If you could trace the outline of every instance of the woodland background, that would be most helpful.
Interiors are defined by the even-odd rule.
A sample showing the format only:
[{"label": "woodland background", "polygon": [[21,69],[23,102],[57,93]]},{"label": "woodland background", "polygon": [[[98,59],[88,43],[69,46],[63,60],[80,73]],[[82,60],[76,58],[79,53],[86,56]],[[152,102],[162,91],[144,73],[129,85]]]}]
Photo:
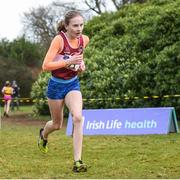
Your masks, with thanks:
[{"label": "woodland background", "polygon": [[[81,7],[77,4],[67,3],[60,1],[52,2],[51,6],[34,9],[24,13],[23,21],[24,27],[24,34],[16,39],[12,41],[5,39],[0,39],[0,86],[2,87],[6,80],[16,80],[21,88],[21,97],[30,97],[36,100],[34,104],[36,113],[44,114],[48,114],[49,112],[45,96],[46,87],[50,74],[42,72],[41,67],[43,59],[53,37],[57,34],[56,29],[56,25],[66,11],[72,9],[76,9],[80,10],[86,19],[84,33],[90,37],[90,43],[85,51],[85,60],[87,71],[80,75],[81,87],[83,96],[86,100],[84,102],[84,108],[116,108],[139,107],[158,107],[171,106],[175,107],[178,117],[180,112],[180,98],[173,96],[180,94],[180,0],[146,0],[142,1],[114,0],[110,1],[102,0],[87,0],[82,2]],[[146,99],[142,98],[145,96],[149,97]],[[158,96],[158,98],[151,98],[154,96]],[[163,97],[169,94],[168,98]]]}]

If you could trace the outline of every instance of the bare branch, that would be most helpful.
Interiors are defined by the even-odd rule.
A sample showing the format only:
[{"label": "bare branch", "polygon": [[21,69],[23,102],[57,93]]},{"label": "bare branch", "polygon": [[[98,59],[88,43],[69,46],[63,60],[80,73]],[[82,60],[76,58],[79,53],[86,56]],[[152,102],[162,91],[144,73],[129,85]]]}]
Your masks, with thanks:
[{"label": "bare branch", "polygon": [[84,0],[84,2],[90,10],[94,11],[95,13],[100,14],[107,11],[106,6],[107,8],[106,0]]}]

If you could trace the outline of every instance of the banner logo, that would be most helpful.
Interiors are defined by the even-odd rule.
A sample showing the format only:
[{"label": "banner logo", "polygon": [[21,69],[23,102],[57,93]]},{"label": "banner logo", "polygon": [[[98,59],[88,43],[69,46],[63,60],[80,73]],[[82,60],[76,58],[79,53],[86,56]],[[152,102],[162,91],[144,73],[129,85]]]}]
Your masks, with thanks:
[{"label": "banner logo", "polygon": [[[166,108],[141,108],[119,109],[107,109],[87,110],[83,110],[83,134],[86,135],[130,135],[153,134],[166,134],[170,132],[179,132],[175,111],[173,107],[168,107]],[[68,135],[72,135],[73,129],[72,117],[69,114],[68,124],[66,134]]]}]

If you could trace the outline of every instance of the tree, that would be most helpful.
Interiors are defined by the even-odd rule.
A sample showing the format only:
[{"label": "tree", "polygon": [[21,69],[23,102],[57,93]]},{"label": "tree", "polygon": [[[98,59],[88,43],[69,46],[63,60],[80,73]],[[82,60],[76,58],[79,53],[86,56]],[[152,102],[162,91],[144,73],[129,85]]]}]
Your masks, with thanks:
[{"label": "tree", "polygon": [[1,88],[4,84],[6,80],[7,80],[11,81],[16,80],[21,89],[20,92],[21,97],[29,97],[31,89],[31,86],[34,80],[33,79],[31,71],[23,64],[19,64],[17,60],[3,57],[0,57],[0,65],[1,69],[0,74],[0,86]]},{"label": "tree", "polygon": [[39,48],[39,44],[36,44],[29,41],[24,38],[26,37],[21,37],[16,39],[11,42],[5,39],[2,39],[0,42],[0,53],[2,57],[6,57],[6,58],[15,60],[20,64],[25,65],[29,67],[39,67],[39,65],[40,65],[43,52],[41,48]]},{"label": "tree", "polygon": [[106,0],[84,0],[85,4],[89,7],[88,8],[98,14],[101,14],[105,11],[107,11],[107,7]]},{"label": "tree", "polygon": [[85,10],[78,8],[76,4],[70,2],[60,1],[54,1],[47,7],[41,6],[37,8],[33,8],[28,11],[30,12],[25,12],[23,18],[23,22],[25,34],[26,38],[30,39],[41,44],[41,45],[47,49],[53,37],[57,34],[57,30],[56,30],[58,22],[63,18],[65,13],[69,10],[78,10],[85,14],[87,18],[86,12],[87,13]]},{"label": "tree", "polygon": [[84,0],[84,2],[87,6],[89,9],[89,10],[93,11],[97,14],[101,14],[105,12],[108,12],[114,10],[114,7],[117,11],[118,10],[126,4],[135,3],[140,2],[138,3],[143,3],[147,0],[110,0],[112,1],[106,0]]},{"label": "tree", "polygon": [[6,39],[2,39],[0,42],[0,55],[1,53],[0,61],[0,65],[1,69],[0,74],[0,83],[1,87],[6,80],[16,80],[21,87],[21,97],[29,97],[30,92],[32,83],[35,81],[40,70],[40,66],[42,62],[42,54],[44,54],[42,49],[41,48],[40,49],[38,44],[33,43],[25,39],[25,37],[21,37],[16,39],[11,42]]},{"label": "tree", "polygon": [[[87,9],[86,5],[82,0],[81,3],[76,2],[78,1],[67,2],[65,0],[63,1],[55,1],[51,4],[56,8],[61,9],[61,11],[59,12],[61,12],[60,16],[63,17],[65,13],[66,12],[70,10],[76,10],[80,12],[81,12],[81,13],[85,19],[85,20],[89,20],[93,15],[92,11],[90,10],[92,9]],[[73,2],[73,4],[71,3]]]},{"label": "tree", "polygon": [[23,24],[24,24],[25,34],[26,38],[30,39],[41,44],[43,47],[47,48],[49,45],[52,39],[56,34],[56,29],[54,25],[56,23],[57,19],[57,17],[52,7],[42,7],[42,6],[38,8],[37,9],[33,8],[28,12],[24,13]]},{"label": "tree", "polygon": [[35,8],[30,9],[29,12],[25,12],[23,18],[25,37],[33,41],[40,43],[42,47],[46,49],[48,48],[51,41],[53,37],[57,34],[56,27],[59,21],[63,18],[65,13],[69,10],[78,10],[82,13],[86,20],[89,20],[94,14],[101,14],[105,12],[112,11],[116,9],[117,10],[125,4],[128,3],[140,2],[144,2],[146,0],[110,0],[112,1],[104,0],[84,0],[80,3],[76,2],[75,3],[69,2],[64,1],[66,0],[63,0],[59,1],[53,1],[48,7],[42,6]]}]

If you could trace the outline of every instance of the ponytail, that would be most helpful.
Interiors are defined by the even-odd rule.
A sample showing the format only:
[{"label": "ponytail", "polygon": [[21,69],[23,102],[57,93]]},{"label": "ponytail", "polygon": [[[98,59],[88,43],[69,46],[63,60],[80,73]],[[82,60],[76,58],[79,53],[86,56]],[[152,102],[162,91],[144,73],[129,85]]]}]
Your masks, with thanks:
[{"label": "ponytail", "polygon": [[64,31],[62,32],[66,32],[65,24],[64,20],[62,20],[58,23],[57,28],[58,33],[59,32]]}]

